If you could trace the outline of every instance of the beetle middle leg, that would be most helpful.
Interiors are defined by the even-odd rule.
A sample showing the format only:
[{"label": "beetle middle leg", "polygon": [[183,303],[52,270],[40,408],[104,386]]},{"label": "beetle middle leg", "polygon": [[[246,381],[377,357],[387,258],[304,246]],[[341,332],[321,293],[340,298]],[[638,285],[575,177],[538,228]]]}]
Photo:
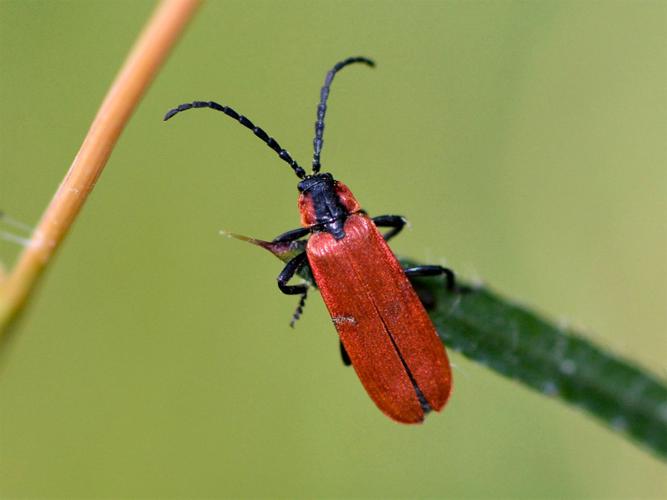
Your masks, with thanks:
[{"label": "beetle middle leg", "polygon": [[382,215],[371,218],[372,220],[377,227],[386,227],[391,228],[387,233],[383,234],[385,241],[389,241],[392,238],[399,234],[403,229],[407,223],[407,221],[403,216],[395,215]]},{"label": "beetle middle leg", "polygon": [[307,265],[307,256],[305,252],[302,252],[288,262],[277,278],[278,286],[282,293],[289,295],[301,295],[299,302],[290,322],[290,326],[294,327],[295,322],[299,319],[303,311],[309,287],[307,283],[295,285],[288,285],[288,283],[293,276],[298,273],[301,268]]},{"label": "beetle middle leg", "polygon": [[452,292],[457,290],[456,284],[455,273],[450,269],[437,265],[422,265],[403,270],[408,278],[416,277],[439,276],[444,276],[446,285],[448,291]]}]

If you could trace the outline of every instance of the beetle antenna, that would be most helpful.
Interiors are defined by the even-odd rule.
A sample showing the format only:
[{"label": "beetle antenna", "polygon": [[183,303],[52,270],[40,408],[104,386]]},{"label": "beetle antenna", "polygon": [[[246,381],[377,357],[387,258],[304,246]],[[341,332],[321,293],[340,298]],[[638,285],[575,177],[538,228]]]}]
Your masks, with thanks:
[{"label": "beetle antenna", "polygon": [[363,63],[374,68],[375,62],[365,57],[350,57],[336,64],[327,74],[322,88],[320,94],[320,101],[317,108],[317,118],[315,124],[314,152],[312,164],[312,170],[313,174],[317,174],[321,169],[320,158],[321,152],[323,145],[324,119],[327,108],[327,102],[332,82],[336,73],[348,65],[355,63]]},{"label": "beetle antenna", "polygon": [[180,112],[195,108],[210,108],[219,111],[236,120],[249,129],[261,140],[277,153],[280,158],[289,164],[299,178],[303,179],[306,175],[305,171],[275,139],[271,137],[262,129],[254,125],[247,117],[240,115],[234,110],[228,106],[224,106],[212,101],[193,101],[195,102],[182,104],[170,110],[165,114],[164,121],[168,120]]}]

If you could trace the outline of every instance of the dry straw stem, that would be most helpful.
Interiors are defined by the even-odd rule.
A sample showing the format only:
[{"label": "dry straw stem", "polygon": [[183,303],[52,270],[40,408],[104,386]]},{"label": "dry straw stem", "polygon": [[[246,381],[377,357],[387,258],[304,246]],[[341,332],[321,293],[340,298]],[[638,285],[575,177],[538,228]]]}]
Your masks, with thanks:
[{"label": "dry straw stem", "polygon": [[27,301],[39,278],[78,214],[102,171],[122,131],[141,98],[200,3],[200,0],[162,0],[148,22],[104,100],[70,168],[41,219],[14,268],[0,285],[0,337],[7,331],[10,324]]}]

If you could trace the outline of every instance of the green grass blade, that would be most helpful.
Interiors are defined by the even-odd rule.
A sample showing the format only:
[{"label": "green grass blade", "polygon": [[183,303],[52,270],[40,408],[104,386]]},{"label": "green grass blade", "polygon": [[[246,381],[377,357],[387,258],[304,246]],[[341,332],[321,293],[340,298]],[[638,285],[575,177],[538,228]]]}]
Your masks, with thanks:
[{"label": "green grass blade", "polygon": [[[465,293],[448,292],[441,278],[417,278],[411,280],[428,311],[444,344],[449,348],[505,376],[516,380],[546,395],[581,408],[623,435],[651,450],[663,459],[667,459],[667,387],[665,382],[627,361],[594,344],[576,332],[558,327],[530,310],[501,297],[483,286],[471,288]],[[302,240],[288,244],[274,243],[236,235],[230,235],[264,248],[285,262],[304,251],[306,242]],[[309,268],[303,268],[299,273],[300,277],[314,284]],[[401,258],[402,265],[407,268],[417,264]]]},{"label": "green grass blade", "polygon": [[447,347],[505,376],[516,380],[539,392],[580,408],[619,432],[651,450],[663,458],[667,459],[667,389],[665,382],[627,361],[594,344],[576,332],[560,328],[524,307],[513,303],[481,286],[467,293],[455,294],[446,291],[440,279],[413,279],[414,285],[426,305],[442,340]]}]

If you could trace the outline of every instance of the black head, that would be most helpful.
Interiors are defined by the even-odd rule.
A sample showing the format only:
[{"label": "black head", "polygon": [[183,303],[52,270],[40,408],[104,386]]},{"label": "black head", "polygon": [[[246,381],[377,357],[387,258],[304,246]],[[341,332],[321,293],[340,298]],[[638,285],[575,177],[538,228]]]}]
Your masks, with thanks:
[{"label": "black head", "polygon": [[308,176],[298,184],[300,209],[302,213],[302,223],[309,226],[318,225],[321,229],[330,233],[338,240],[342,239],[345,235],[344,228],[345,221],[350,214],[337,192],[337,184],[333,177],[330,173],[319,173]]},{"label": "black head", "polygon": [[298,191],[301,193],[329,190],[333,190],[335,181],[331,173],[319,173],[317,174],[309,175],[298,183]]}]

